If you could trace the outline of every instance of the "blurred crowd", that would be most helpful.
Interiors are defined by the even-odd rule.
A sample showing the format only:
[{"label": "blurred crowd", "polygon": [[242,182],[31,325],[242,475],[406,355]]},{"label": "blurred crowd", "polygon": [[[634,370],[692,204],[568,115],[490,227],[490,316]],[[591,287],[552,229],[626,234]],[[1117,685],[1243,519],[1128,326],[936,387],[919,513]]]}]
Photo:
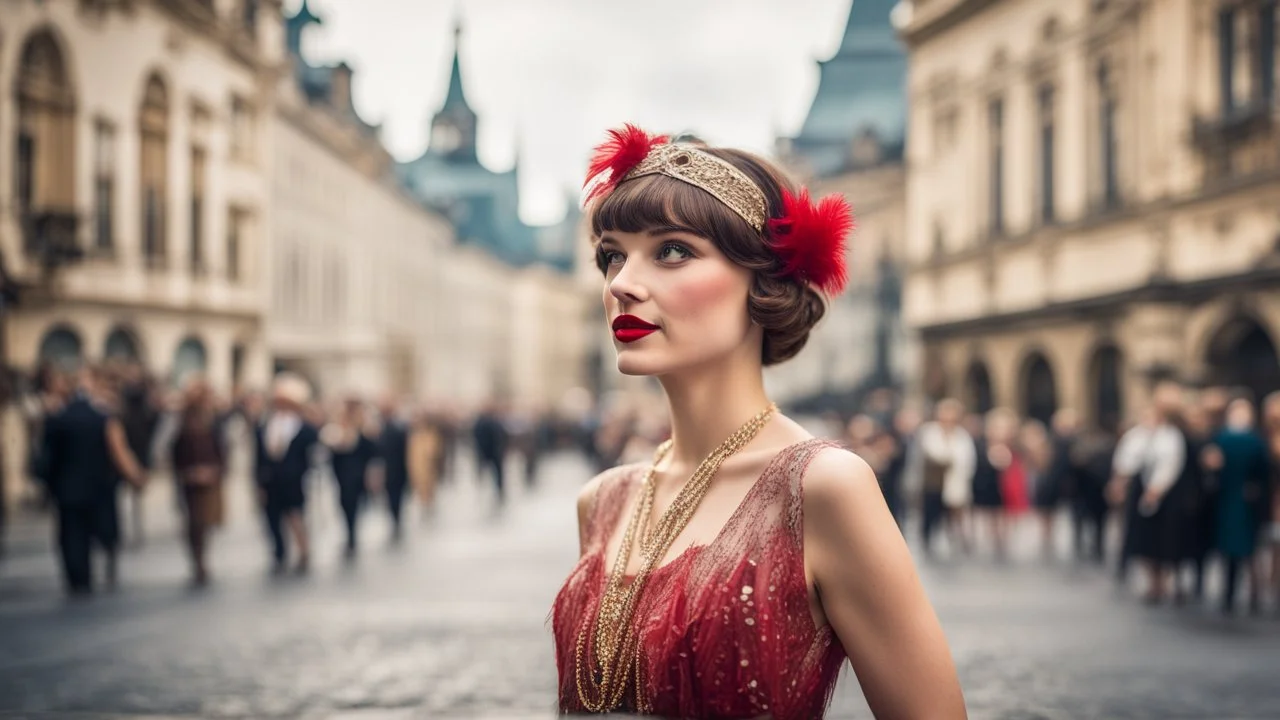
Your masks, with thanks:
[{"label": "blurred crowd", "polygon": [[58,545],[66,587],[72,596],[90,595],[94,586],[92,548],[102,551],[107,585],[115,584],[118,551],[145,543],[144,496],[155,481],[172,481],[191,562],[191,583],[198,588],[210,582],[209,535],[227,520],[226,481],[240,475],[250,479],[266,533],[272,573],[306,573],[312,551],[304,509],[313,491],[328,484],[345,525],[345,558],[356,558],[361,514],[377,506],[390,515],[391,542],[401,541],[405,501],[417,503],[421,517],[430,517],[439,485],[451,481],[458,452],[473,451],[479,481],[491,487],[494,503],[505,503],[511,458],[528,488],[535,486],[540,456],[553,449],[582,445],[580,421],[560,419],[553,413],[490,402],[467,413],[453,407],[410,404],[388,396],[376,400],[352,395],[326,401],[315,400],[305,378],[281,372],[267,392],[248,390],[220,396],[197,374],[189,375],[179,388],[166,387],[134,363],[87,366],[72,372],[42,366],[23,405],[29,441],[27,467],[39,503],[56,513]]},{"label": "blurred crowd", "polygon": [[[273,573],[306,573],[312,553],[303,510],[316,487],[328,486],[345,526],[344,557],[356,558],[361,514],[372,509],[389,514],[390,542],[400,542],[406,500],[430,518],[439,486],[457,476],[456,459],[464,451],[497,508],[506,501],[512,469],[527,488],[536,487],[540,459],[550,451],[572,449],[586,456],[598,471],[629,462],[646,462],[669,432],[663,407],[595,401],[555,412],[490,402],[469,410],[351,396],[317,402],[304,378],[280,373],[269,390],[218,395],[196,374],[176,389],[165,387],[134,364],[84,367],[72,374],[44,366],[23,405],[29,433],[28,473],[57,517],[57,538],[67,590],[76,595],[92,592],[91,546],[102,548],[108,584],[114,582],[118,550],[145,542],[144,495],[155,481],[170,481],[183,519],[193,585],[209,583],[208,537],[225,520],[227,479],[241,475],[252,480]],[[1143,597],[1150,603],[1204,598],[1207,569],[1221,567],[1221,609],[1233,613],[1239,586],[1247,587],[1247,608],[1257,614],[1269,603],[1280,613],[1280,395],[1259,399],[1229,387],[1193,390],[1168,380],[1155,387],[1150,407],[1123,427],[1084,426],[1073,409],[1059,409],[1046,423],[1000,407],[979,415],[952,398],[925,409],[901,402],[890,390],[872,392],[860,412],[847,419],[834,414],[811,420],[815,433],[839,440],[875,469],[888,508],[903,529],[911,528],[926,559],[987,554],[1001,562],[1030,541],[1047,560],[1068,552],[1081,562],[1112,565],[1119,580],[1128,583],[1131,565],[1143,567]],[[1069,548],[1056,547],[1062,537],[1072,538]]]},{"label": "blurred crowd", "polygon": [[[903,527],[911,509],[917,510],[920,548],[930,558],[941,535],[952,558],[986,551],[999,561],[1008,558],[1012,539],[1033,532],[1044,559],[1060,557],[1059,538],[1072,537],[1069,551],[1079,561],[1104,565],[1110,556],[1118,580],[1126,584],[1134,562],[1144,567],[1143,599],[1150,604],[1204,599],[1206,570],[1216,561],[1222,569],[1220,608],[1225,613],[1235,612],[1238,586],[1247,584],[1249,612],[1260,613],[1268,597],[1280,613],[1280,405],[1280,392],[1258,400],[1242,389],[1208,388],[1194,391],[1172,380],[1157,384],[1150,407],[1122,428],[1084,427],[1074,409],[1059,409],[1046,423],[1000,407],[983,414],[970,413],[954,398],[937,402],[927,420],[915,408],[894,408],[889,396],[872,396],[870,411],[854,416],[840,433],[847,445],[875,468],[888,506]],[[1056,523],[1069,521],[1070,533],[1058,533]]]}]

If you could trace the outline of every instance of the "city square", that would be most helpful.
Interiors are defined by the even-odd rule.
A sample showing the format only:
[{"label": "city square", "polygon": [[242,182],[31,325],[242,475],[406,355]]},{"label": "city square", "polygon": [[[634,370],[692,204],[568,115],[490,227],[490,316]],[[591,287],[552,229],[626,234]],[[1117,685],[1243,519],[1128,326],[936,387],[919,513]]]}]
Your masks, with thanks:
[{"label": "city square", "polygon": [[[316,497],[319,565],[306,578],[269,578],[262,528],[245,493],[238,493],[230,525],[215,539],[215,585],[203,594],[184,587],[184,561],[169,510],[161,496],[148,509],[154,521],[145,548],[124,555],[118,589],[86,602],[61,599],[50,540],[34,527],[0,568],[0,717],[151,718],[473,718],[522,720],[554,716],[556,675],[547,620],[552,598],[577,555],[573,496],[588,472],[579,457],[564,454],[545,463],[537,489],[515,495],[500,512],[466,469],[454,479],[433,516],[414,526],[404,547],[387,546],[385,522],[369,521],[360,558],[343,565],[330,497]],[[1280,659],[1280,622],[1275,617],[1222,619],[1208,607],[1166,608],[1153,614],[1115,587],[1109,572],[1070,560],[1064,544],[1061,558],[1046,564],[1032,551],[1003,566],[983,557],[921,565],[921,573],[949,637],[973,718],[1271,718],[1280,698],[1273,671]],[[830,713],[831,718],[870,718],[854,678],[845,670]]]}]

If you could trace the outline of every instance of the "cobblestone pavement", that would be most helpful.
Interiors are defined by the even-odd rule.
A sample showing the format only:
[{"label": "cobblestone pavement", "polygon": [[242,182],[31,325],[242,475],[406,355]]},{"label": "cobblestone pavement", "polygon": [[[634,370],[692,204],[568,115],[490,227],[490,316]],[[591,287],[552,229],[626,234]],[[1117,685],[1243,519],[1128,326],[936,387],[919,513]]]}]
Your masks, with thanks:
[{"label": "cobblestone pavement", "polygon": [[[109,718],[278,717],[404,720],[423,718],[531,719],[553,717],[555,676],[546,617],[553,595],[574,560],[576,541],[573,494],[588,472],[575,457],[555,457],[544,463],[540,487],[529,493],[518,487],[500,513],[466,470],[445,492],[435,517],[414,519],[404,545],[390,547],[380,507],[367,512],[360,555],[351,565],[340,561],[337,501],[327,492],[312,496],[309,513],[317,536],[315,565],[309,577],[273,579],[266,576],[263,540],[242,483],[233,495],[229,524],[213,545],[215,585],[199,594],[184,589],[185,565],[164,484],[156,482],[148,508],[150,543],[123,555],[119,589],[78,603],[62,599],[45,526],[18,526],[11,556],[0,562],[0,718]],[[980,558],[922,566],[921,571],[951,641],[973,718],[1280,718],[1280,621],[1225,619],[1203,609],[1145,609],[1096,570],[1032,559],[1029,547],[1024,558],[1003,567]],[[869,717],[853,675],[844,673],[831,718]]]}]

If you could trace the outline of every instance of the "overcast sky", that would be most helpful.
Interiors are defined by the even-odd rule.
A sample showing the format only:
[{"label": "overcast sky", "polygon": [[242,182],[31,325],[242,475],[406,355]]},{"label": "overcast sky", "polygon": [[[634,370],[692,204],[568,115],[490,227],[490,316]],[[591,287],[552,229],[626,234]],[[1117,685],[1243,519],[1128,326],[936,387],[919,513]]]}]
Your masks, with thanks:
[{"label": "overcast sky", "polygon": [[[365,120],[383,123],[383,142],[399,160],[412,159],[425,149],[429,119],[443,101],[449,77],[455,16],[463,22],[461,56],[466,96],[479,117],[479,156],[491,170],[508,170],[519,153],[521,173],[521,214],[528,223],[553,222],[563,214],[566,194],[580,185],[587,158],[605,129],[629,121],[655,131],[693,131],[711,142],[769,152],[776,133],[793,134],[800,126],[818,84],[816,60],[830,57],[837,50],[851,0],[308,0],[325,24],[306,34],[302,51],[313,64],[346,59],[355,69],[354,100]],[[302,0],[285,0],[286,10],[292,15]]]}]

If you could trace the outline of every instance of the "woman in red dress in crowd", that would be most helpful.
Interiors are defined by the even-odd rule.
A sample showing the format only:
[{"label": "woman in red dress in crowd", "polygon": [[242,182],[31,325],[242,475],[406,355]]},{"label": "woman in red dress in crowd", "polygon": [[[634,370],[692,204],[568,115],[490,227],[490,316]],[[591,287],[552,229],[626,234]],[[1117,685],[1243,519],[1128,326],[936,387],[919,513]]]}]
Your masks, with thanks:
[{"label": "woman in red dress in crowd", "polygon": [[846,203],[836,196],[813,202],[770,164],[746,152],[668,141],[627,125],[599,148],[590,170],[588,201],[597,261],[605,277],[603,297],[623,374],[658,377],[669,404],[672,435],[650,462],[607,470],[585,486],[578,501],[581,557],[557,597],[552,611],[561,712],[635,712],[666,717],[812,720],[822,717],[847,656],[875,715],[896,718],[964,718],[964,700],[944,634],[914,570],[911,557],[869,467],[856,456],[812,435],[777,411],[766,395],[761,368],[794,357],[844,281],[844,240],[853,223]]}]

